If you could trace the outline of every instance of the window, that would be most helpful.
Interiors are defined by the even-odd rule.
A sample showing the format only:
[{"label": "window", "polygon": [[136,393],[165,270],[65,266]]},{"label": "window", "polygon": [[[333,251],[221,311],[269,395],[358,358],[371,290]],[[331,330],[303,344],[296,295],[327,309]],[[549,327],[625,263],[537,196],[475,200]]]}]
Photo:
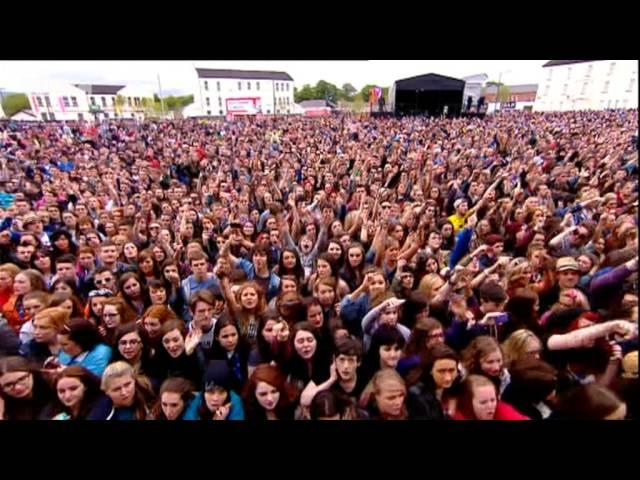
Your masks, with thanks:
[{"label": "window", "polygon": [[49,96],[45,96],[44,99],[45,99],[45,103],[47,107],[51,107],[50,97]]},{"label": "window", "polygon": [[222,100],[219,96],[218,101],[219,108],[220,107],[222,107]]},{"label": "window", "polygon": [[131,97],[127,97],[127,102],[129,107],[132,107],[132,99]]},{"label": "window", "polygon": [[610,63],[610,66],[608,74],[609,76],[613,74],[616,64],[617,63],[614,62]]},{"label": "window", "polygon": [[279,91],[279,83],[276,82],[275,85],[275,90],[278,91]]},{"label": "window", "polygon": [[204,83],[204,87],[205,91],[208,91],[209,90],[208,85],[208,81],[205,80]]},{"label": "window", "polygon": [[63,97],[62,98],[64,107],[67,108],[71,107],[70,106],[69,97],[65,97],[67,96]]},{"label": "window", "polygon": [[223,115],[223,110],[219,110],[219,115]]},{"label": "window", "polygon": [[114,108],[116,105],[116,98],[117,97],[113,96],[111,98],[111,103]]},{"label": "window", "polygon": [[259,92],[260,88],[260,82],[256,82],[256,88]]},{"label": "window", "polygon": [[116,120],[119,116],[120,115],[116,112],[114,112],[114,118],[116,118]]},{"label": "window", "polygon": [[75,97],[71,97],[71,103],[73,107],[78,107],[78,105],[77,98]]},{"label": "window", "polygon": [[581,92],[581,95],[585,95],[588,87],[588,82],[584,82]]},{"label": "window", "polygon": [[220,92],[221,90],[221,86],[220,81],[218,81],[216,82],[217,86],[217,91]]},{"label": "window", "polygon": [[241,91],[242,87],[242,82],[239,81],[238,84],[238,90]]},{"label": "window", "polygon": [[44,105],[41,97],[39,96],[35,98],[37,99],[36,100],[39,107],[43,107]]},{"label": "window", "polygon": [[568,67],[567,72],[567,79],[568,81],[571,77],[572,67]]},{"label": "window", "polygon": [[587,70],[587,77],[590,77],[592,73],[593,69],[593,65],[588,65]]},{"label": "window", "polygon": [[210,99],[208,96],[206,99],[206,105],[209,106],[210,106]]},{"label": "window", "polygon": [[96,104],[95,97],[91,96],[90,98],[90,102],[92,106],[93,105],[95,106]]},{"label": "window", "polygon": [[103,96],[102,95],[101,100],[102,106],[105,107],[107,106],[106,98]]},{"label": "window", "polygon": [[603,93],[608,93],[609,87],[610,82],[609,81],[605,81],[604,87],[603,90],[602,94]]},{"label": "window", "polygon": [[290,90],[290,84],[288,83],[287,82],[286,87],[287,92],[291,91]]},{"label": "window", "polygon": [[51,112],[49,114],[49,118],[51,121],[55,121],[56,119],[55,114]]},{"label": "window", "polygon": [[611,104],[612,100],[608,100],[607,107],[607,109],[610,109],[611,108]]},{"label": "window", "polygon": [[247,90],[251,90],[251,82],[247,82]]},{"label": "window", "polygon": [[207,110],[207,115],[210,116],[211,116],[211,110]]},{"label": "window", "polygon": [[141,100],[139,97],[135,97],[134,100],[135,106],[138,107],[140,106]]},{"label": "window", "polygon": [[106,111],[104,114],[104,118],[107,119],[109,118],[109,115]]},{"label": "window", "polygon": [[[78,121],[83,121],[84,119],[84,117],[82,113],[78,113],[77,115],[78,117]],[[74,98],[76,97],[71,97]]]},{"label": "window", "polygon": [[44,112],[41,113],[41,114],[43,121],[47,121],[48,117],[47,119],[47,114]]}]

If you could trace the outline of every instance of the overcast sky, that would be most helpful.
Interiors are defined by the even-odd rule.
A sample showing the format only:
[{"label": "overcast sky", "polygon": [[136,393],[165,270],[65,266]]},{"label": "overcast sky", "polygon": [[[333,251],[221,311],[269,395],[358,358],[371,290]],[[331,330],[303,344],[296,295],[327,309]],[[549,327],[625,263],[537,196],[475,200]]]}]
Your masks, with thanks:
[{"label": "overcast sky", "polygon": [[10,91],[26,91],[32,86],[41,86],[49,82],[63,81],[74,83],[135,84],[148,86],[157,91],[157,76],[160,75],[163,92],[177,94],[192,93],[195,76],[194,67],[207,68],[226,68],[285,71],[293,77],[296,86],[300,87],[306,83],[313,84],[320,80],[325,80],[340,86],[348,82],[358,89],[370,83],[389,87],[395,80],[425,73],[437,73],[458,78],[472,74],[486,73],[490,80],[498,80],[502,71],[502,82],[509,84],[537,83],[546,60],[378,60],[356,61],[243,61],[0,61],[0,88]]}]

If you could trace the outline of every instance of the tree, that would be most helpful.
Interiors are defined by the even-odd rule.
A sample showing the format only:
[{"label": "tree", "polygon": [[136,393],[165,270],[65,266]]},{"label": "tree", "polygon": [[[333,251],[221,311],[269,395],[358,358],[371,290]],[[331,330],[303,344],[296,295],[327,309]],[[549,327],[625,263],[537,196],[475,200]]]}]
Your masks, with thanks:
[{"label": "tree", "polygon": [[306,84],[299,90],[294,92],[294,101],[297,103],[307,100],[316,99],[315,93],[315,89],[308,84]]},{"label": "tree", "polygon": [[335,85],[324,80],[320,80],[315,87],[315,99],[325,99],[332,102],[337,102],[341,96],[341,92],[339,88]]},{"label": "tree", "polygon": [[121,95],[117,95],[115,99],[115,101],[116,111],[120,114],[122,114],[122,110],[123,108],[126,104],[126,99],[125,97]]},{"label": "tree", "polygon": [[2,108],[4,111],[6,116],[9,117],[22,110],[30,109],[30,104],[27,96],[23,94],[10,94],[3,97],[2,104]]},{"label": "tree", "polygon": [[486,88],[491,87],[497,87],[497,102],[506,102],[510,101],[511,95],[510,90],[508,86],[500,82],[492,81],[486,82]]},{"label": "tree", "polygon": [[353,85],[349,83],[345,83],[342,87],[342,91],[344,95],[344,99],[348,100],[353,99],[354,95],[358,92],[357,91]]}]

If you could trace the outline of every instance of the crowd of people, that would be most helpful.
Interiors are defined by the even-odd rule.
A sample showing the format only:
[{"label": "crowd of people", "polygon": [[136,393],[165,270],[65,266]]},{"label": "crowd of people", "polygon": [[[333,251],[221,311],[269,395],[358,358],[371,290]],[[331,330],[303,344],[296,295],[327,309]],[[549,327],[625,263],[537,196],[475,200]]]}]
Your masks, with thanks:
[{"label": "crowd of people", "polygon": [[377,419],[454,420],[637,419],[638,367],[638,110],[547,113],[509,112],[478,118],[371,117],[342,114],[326,118],[280,117],[210,120],[1,123],[0,134],[0,418],[10,420],[238,420]]}]

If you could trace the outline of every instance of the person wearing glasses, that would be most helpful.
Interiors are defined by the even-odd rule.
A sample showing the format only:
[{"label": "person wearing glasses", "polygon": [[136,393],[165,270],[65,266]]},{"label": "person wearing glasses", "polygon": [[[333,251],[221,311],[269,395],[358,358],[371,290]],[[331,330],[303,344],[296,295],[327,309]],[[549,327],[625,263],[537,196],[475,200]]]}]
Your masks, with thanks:
[{"label": "person wearing glasses", "polygon": [[118,326],[115,331],[113,355],[111,359],[111,363],[118,361],[124,361],[128,363],[133,367],[136,374],[147,376],[153,383],[158,385],[153,351],[146,339],[147,337],[143,331],[141,326],[135,323],[130,323]]},{"label": "person wearing glasses", "polygon": [[39,420],[44,409],[55,396],[54,391],[45,379],[40,371],[34,368],[27,359],[17,356],[11,356],[0,359],[0,404],[4,404],[4,408],[0,408],[0,419],[7,420]]}]

